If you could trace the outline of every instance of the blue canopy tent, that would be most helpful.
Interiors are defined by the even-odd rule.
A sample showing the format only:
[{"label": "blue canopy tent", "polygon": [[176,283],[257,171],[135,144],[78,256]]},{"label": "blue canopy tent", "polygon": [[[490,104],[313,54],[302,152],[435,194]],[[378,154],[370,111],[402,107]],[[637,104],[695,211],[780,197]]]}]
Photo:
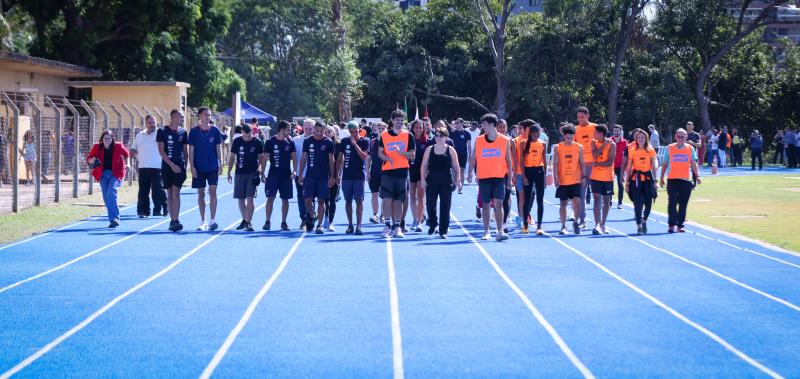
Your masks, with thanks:
[{"label": "blue canopy tent", "polygon": [[[259,109],[243,100],[241,102],[241,112],[240,117],[248,123],[254,116],[258,119],[260,124],[264,125],[277,123],[277,119],[272,115]],[[223,113],[227,115],[233,116],[233,108],[227,108]],[[234,121],[238,123],[239,119]]]}]

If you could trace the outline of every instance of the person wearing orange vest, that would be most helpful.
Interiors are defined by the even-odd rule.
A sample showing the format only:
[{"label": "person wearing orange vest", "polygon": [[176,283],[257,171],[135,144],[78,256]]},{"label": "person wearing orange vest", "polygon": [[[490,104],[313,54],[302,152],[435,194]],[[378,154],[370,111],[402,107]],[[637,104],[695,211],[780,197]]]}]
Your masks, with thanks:
[{"label": "person wearing orange vest", "polygon": [[581,182],[581,198],[586,197],[586,202],[581,201],[578,208],[574,208],[575,215],[575,219],[579,221],[580,228],[585,230],[586,205],[589,201],[588,192],[591,188],[590,186],[591,176],[594,165],[594,159],[592,155],[592,141],[594,140],[596,124],[589,122],[589,112],[588,108],[582,106],[577,108],[576,117],[579,123],[575,128],[575,132],[574,141],[578,143],[582,146],[583,156],[583,176]]},{"label": "person wearing orange vest", "polygon": [[523,226],[521,232],[526,235],[528,231],[530,213],[533,203],[533,195],[536,195],[537,208],[536,235],[544,235],[541,227],[544,209],[543,204],[543,198],[546,185],[547,155],[547,144],[540,139],[541,132],[541,128],[534,120],[526,119],[519,124],[526,130],[526,138],[520,143],[520,165],[522,166],[524,174],[523,179],[523,207],[522,218]]},{"label": "person wearing orange vest", "polygon": [[559,210],[561,225],[560,235],[564,235],[567,233],[566,222],[567,204],[571,201],[576,214],[573,224],[574,234],[580,234],[580,224],[578,220],[577,213],[580,208],[585,191],[583,191],[581,182],[584,175],[584,158],[583,148],[581,144],[574,142],[576,128],[571,123],[561,127],[561,131],[564,141],[554,146],[553,153],[553,159],[554,183],[556,187],[556,196],[560,201],[560,210]]},{"label": "person wearing orange vest", "polygon": [[411,159],[415,158],[415,142],[412,134],[402,128],[406,117],[405,112],[398,109],[391,114],[392,129],[383,132],[379,138],[378,145],[378,155],[383,162],[382,166],[380,194],[382,199],[383,213],[386,218],[386,225],[380,236],[387,238],[391,235],[397,238],[404,238],[400,223],[403,212],[403,205],[406,198],[406,189]]},{"label": "person wearing orange vest", "polygon": [[596,226],[591,233],[595,235],[608,234],[605,227],[607,218],[614,193],[614,173],[613,169],[616,153],[616,143],[611,139],[606,137],[608,132],[608,127],[604,124],[600,124],[595,127],[595,138],[592,144],[593,168],[591,176],[591,186],[595,204],[593,209]]},{"label": "person wearing orange vest", "polygon": [[626,191],[634,205],[635,220],[637,225],[637,235],[646,234],[647,230],[646,222],[651,211],[653,201],[657,194],[655,178],[656,178],[656,168],[658,165],[657,153],[649,144],[649,136],[644,130],[636,128],[633,132],[634,141],[629,148],[629,154],[628,166],[626,170],[626,175],[627,181],[625,187]]},{"label": "person wearing orange vest", "polygon": [[673,234],[676,230],[681,233],[685,232],[684,227],[686,216],[687,207],[693,187],[692,179],[694,174],[697,184],[701,184],[697,161],[697,154],[694,147],[686,143],[688,132],[680,127],[676,132],[675,138],[677,142],[669,145],[663,153],[662,159],[665,163],[661,170],[660,186],[664,189],[664,178],[667,177],[668,207],[668,232]]},{"label": "person wearing orange vest", "polygon": [[528,137],[530,125],[520,123],[518,126],[519,134],[513,138],[511,147],[513,156],[514,173],[517,203],[518,210],[517,211],[518,215],[515,219],[517,227],[521,228],[523,226],[522,217],[524,213],[525,196],[524,179],[524,165],[522,151],[524,144]]},{"label": "person wearing orange vest", "polygon": [[490,236],[489,226],[490,222],[490,204],[494,202],[494,213],[497,229],[496,241],[503,241],[509,238],[503,230],[503,202],[506,190],[510,190],[513,186],[513,170],[512,155],[510,149],[511,140],[497,132],[498,117],[493,114],[487,114],[481,117],[481,125],[486,134],[477,138],[473,153],[471,157],[471,166],[473,170],[470,174],[470,182],[473,174],[477,175],[478,180],[484,230],[483,240],[488,240]]}]

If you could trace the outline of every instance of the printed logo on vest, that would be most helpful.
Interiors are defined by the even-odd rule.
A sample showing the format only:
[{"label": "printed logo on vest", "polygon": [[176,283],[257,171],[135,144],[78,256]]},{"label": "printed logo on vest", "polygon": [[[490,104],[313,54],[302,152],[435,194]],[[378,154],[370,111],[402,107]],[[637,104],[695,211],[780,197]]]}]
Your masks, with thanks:
[{"label": "printed logo on vest", "polygon": [[496,148],[483,148],[481,152],[481,156],[484,158],[500,157],[501,153],[500,149]]},{"label": "printed logo on vest", "polygon": [[390,151],[400,152],[405,151],[405,146],[407,145],[403,142],[391,142],[387,144],[387,150]]}]

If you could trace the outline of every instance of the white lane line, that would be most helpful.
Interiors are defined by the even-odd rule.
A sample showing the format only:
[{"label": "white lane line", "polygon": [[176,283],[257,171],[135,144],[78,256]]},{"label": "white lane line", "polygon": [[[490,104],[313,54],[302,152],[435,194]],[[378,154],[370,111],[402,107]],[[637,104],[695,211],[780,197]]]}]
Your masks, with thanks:
[{"label": "white lane line", "polygon": [[716,334],[690,319],[661,301],[620,276],[575,248],[546,232],[545,235],[547,236],[598,268],[610,276],[639,294],[693,328],[699,331],[719,344],[732,353],[752,366],[773,378],[783,378],[782,376],[741,351],[725,340]]},{"label": "white lane line", "polygon": [[[171,220],[168,218],[150,226],[142,229],[134,234],[121,238],[81,256],[60,265],[38,274],[14,283],[4,287],[0,288],[0,294],[1,294],[29,282],[33,281],[70,266],[76,263],[99,253],[107,249],[134,237],[145,232],[153,229]],[[198,209],[198,207],[197,206],[180,213],[180,215],[183,215]],[[234,192],[230,191],[219,196],[222,197]]]},{"label": "white lane line", "polygon": [[498,274],[523,302],[536,319],[544,328],[561,350],[585,378],[592,378],[596,377],[592,373],[574,353],[558,333],[529,298],[508,276],[484,248],[470,233],[464,226],[455,216],[455,214],[451,213],[451,219],[456,222],[470,240],[478,249]]},{"label": "white lane line", "polygon": [[395,271],[391,237],[387,239],[387,255],[388,275],[390,291],[391,324],[392,332],[393,360],[393,379],[404,379],[403,353],[402,346],[402,338],[400,324],[399,305]]},{"label": "white lane line", "polygon": [[[91,221],[95,221],[100,220],[108,215],[101,215],[99,216],[92,216],[84,220],[72,223],[61,227],[57,229],[52,230],[41,233],[23,240],[18,241],[4,246],[0,246],[0,251],[32,241],[50,234],[83,224]],[[120,213],[123,211],[136,205],[137,204],[133,204],[127,206],[120,209]]]},{"label": "white lane line", "polygon": [[236,326],[231,331],[222,345],[202,373],[200,377],[202,379],[210,378],[213,373],[250,319],[258,306],[281,274],[305,237],[305,231],[293,245],[290,250],[280,263],[276,271],[272,274],[268,280],[249,304]]},{"label": "white lane line", "polygon": [[[4,373],[0,375],[0,379],[7,379],[24,369],[69,338],[83,329],[118,303],[160,277],[167,273],[173,269],[207,245],[240,223],[241,218],[224,229],[219,231],[184,255],[177,259],[160,271],[118,296],[78,324],[31,355]],[[265,204],[258,207],[256,211],[264,207]]]},{"label": "white lane line", "polygon": [[609,229],[620,235],[634,240],[657,251],[661,252],[689,264],[701,269],[729,282],[769,299],[779,303],[793,310],[800,312],[800,307],[790,302],[770,294],[746,284],[706,266],[662,248],[658,247],[643,240],[626,234],[620,231],[610,227],[606,227]]}]

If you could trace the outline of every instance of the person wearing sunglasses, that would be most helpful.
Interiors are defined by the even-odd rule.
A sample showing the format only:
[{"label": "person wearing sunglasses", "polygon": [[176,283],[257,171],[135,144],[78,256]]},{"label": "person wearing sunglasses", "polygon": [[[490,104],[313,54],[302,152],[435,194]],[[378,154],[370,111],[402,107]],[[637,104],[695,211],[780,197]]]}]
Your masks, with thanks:
[{"label": "person wearing sunglasses", "polygon": [[681,127],[676,132],[675,138],[677,142],[670,144],[663,154],[662,161],[665,162],[661,169],[660,186],[664,189],[664,178],[667,177],[668,207],[668,232],[672,234],[676,231],[683,233],[689,199],[693,188],[692,179],[694,174],[697,184],[701,184],[697,162],[698,157],[694,147],[686,143],[688,133]]}]

